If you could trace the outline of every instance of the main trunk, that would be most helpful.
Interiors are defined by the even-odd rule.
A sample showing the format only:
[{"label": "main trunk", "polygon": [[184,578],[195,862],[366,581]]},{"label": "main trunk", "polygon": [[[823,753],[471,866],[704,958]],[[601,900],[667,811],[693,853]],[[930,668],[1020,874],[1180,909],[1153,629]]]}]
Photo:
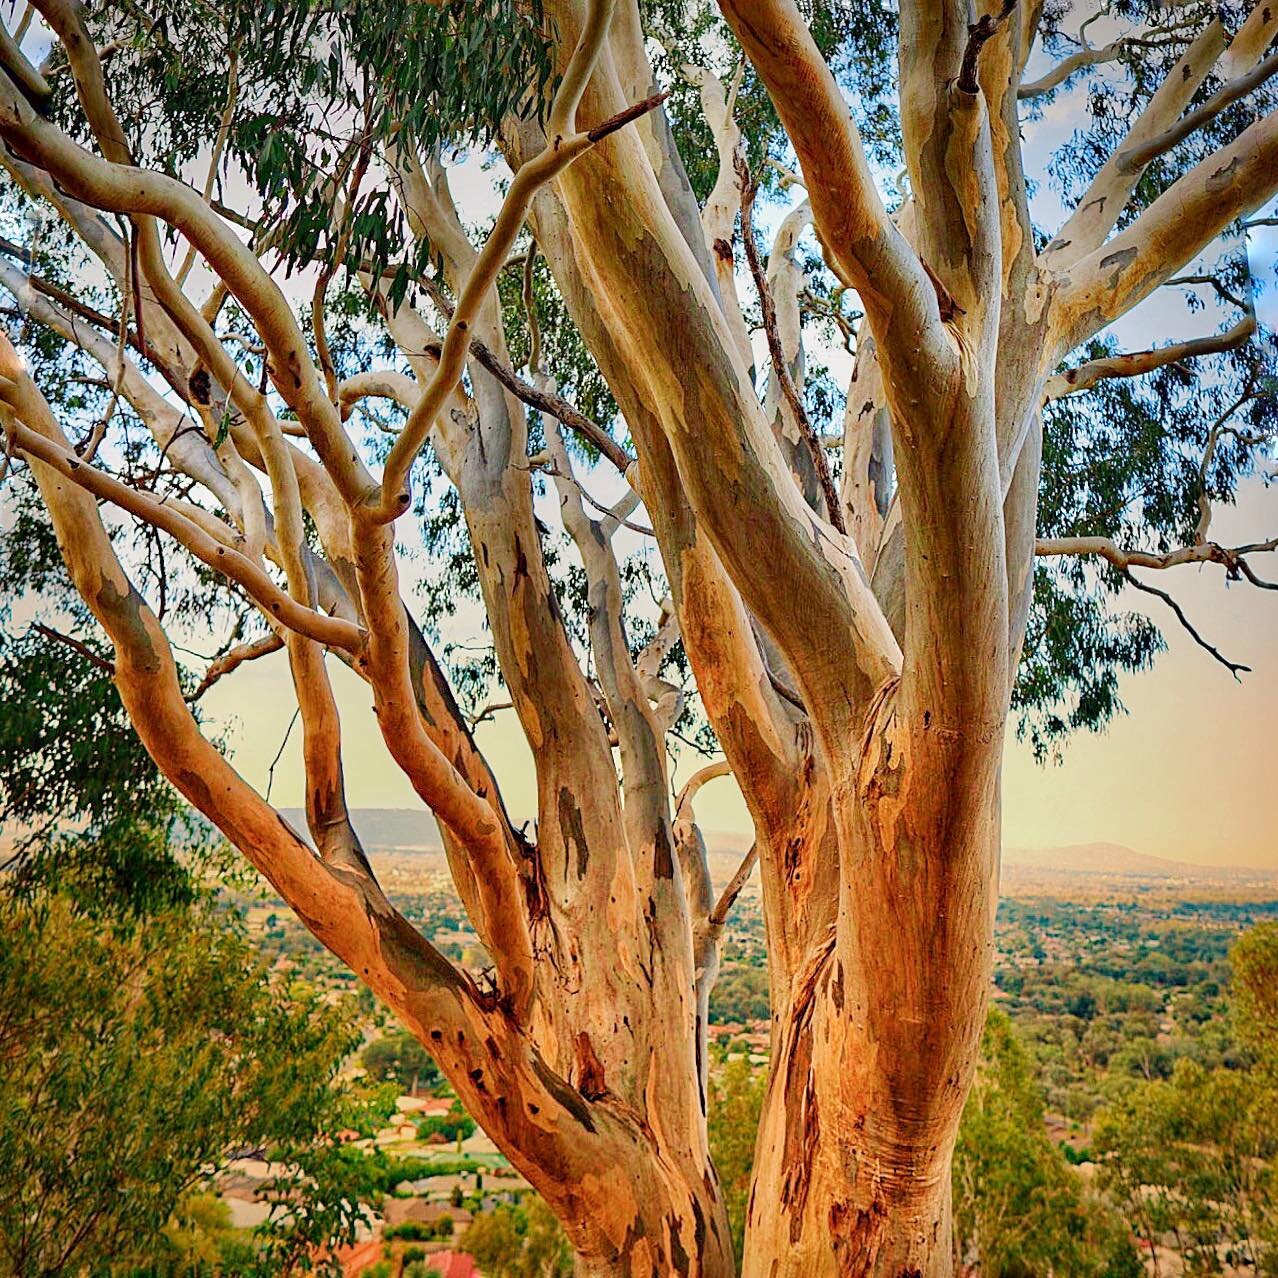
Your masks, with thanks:
[{"label": "main trunk", "polygon": [[[742,1269],[745,1278],[947,1277],[953,1272],[950,1168],[956,1133],[976,1060],[991,974],[1000,823],[996,763],[991,743],[975,734],[960,749],[906,780],[885,811],[883,769],[862,761],[862,775],[877,778],[834,807],[855,867],[845,877],[839,915],[788,990],[775,995],[772,1071],[758,1139]],[[915,786],[928,796],[947,793],[945,805],[909,802]]]},{"label": "main trunk", "polygon": [[[813,984],[799,991],[780,1034],[759,1133],[741,1273],[746,1278],[855,1278],[862,1276],[948,1278],[952,1270],[950,1223],[950,1160],[964,1088],[944,1088],[931,1101],[892,1095],[889,1077],[876,1058],[896,1053],[898,1044],[873,1042],[848,1020],[848,990],[838,991],[836,962],[830,953],[819,966]],[[917,1110],[937,1110],[933,1116],[915,1117]]]}]

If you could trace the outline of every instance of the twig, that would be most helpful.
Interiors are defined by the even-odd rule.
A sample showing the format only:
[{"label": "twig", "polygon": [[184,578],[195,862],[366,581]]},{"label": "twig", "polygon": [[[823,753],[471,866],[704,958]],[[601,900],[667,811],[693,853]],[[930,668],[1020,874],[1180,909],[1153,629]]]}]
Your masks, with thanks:
[{"label": "twig", "polygon": [[752,211],[757,188],[743,154],[737,152],[733,160],[741,187],[742,236],[748,261],[758,296],[774,375],[796,422],[812,460],[824,497],[830,522],[841,534],[846,534],[846,526],[841,513],[838,496],[820,441],[810,421],[787,366],[778,331],[775,307],[754,238]]},{"label": "twig", "polygon": [[[472,338],[469,349],[479,363],[503,385],[526,404],[560,421],[589,443],[615,466],[623,476],[634,459],[599,425],[587,417],[558,395],[536,388],[521,377],[479,340]],[[451,319],[455,307],[434,278],[419,277],[420,284],[446,319]],[[440,348],[433,348],[424,353],[438,356]]]},{"label": "twig", "polygon": [[1240,672],[1251,672],[1251,667],[1233,661],[1226,657],[1214,646],[1203,638],[1191,623],[1181,607],[1169,593],[1140,581],[1127,570],[1122,568],[1121,573],[1128,582],[1137,589],[1160,598],[1171,608],[1184,628],[1199,646],[1205,650],[1230,671],[1236,681],[1240,681],[1238,677]]},{"label": "twig", "polygon": [[101,656],[83,642],[40,622],[33,622],[32,629],[44,636],[66,645],[112,677],[115,673],[114,663]]},{"label": "twig", "polygon": [[1180,285],[1192,285],[1203,284],[1212,286],[1218,295],[1224,300],[1244,311],[1250,311],[1251,305],[1248,301],[1238,296],[1224,286],[1218,278],[1213,275],[1204,273],[1183,275],[1164,281],[1164,287]]},{"label": "twig", "polygon": [[665,102],[669,95],[668,90],[653,95],[626,108],[587,131],[586,136],[591,143],[597,143],[622,128],[627,124],[642,117]]},{"label": "twig", "polygon": [[278,750],[268,770],[268,780],[264,798],[269,804],[272,788],[275,769],[281,759],[295,725],[300,714],[300,705],[294,711]]},{"label": "twig", "polygon": [[1278,590],[1278,584],[1259,577],[1249,566],[1244,558],[1240,557],[1236,561],[1236,566],[1241,573],[1252,584],[1260,588],[1272,590]]},{"label": "twig", "polygon": [[593,497],[584,486],[574,475],[566,474],[557,467],[553,461],[542,465],[538,469],[545,475],[568,480],[588,503],[606,517],[615,521],[617,525],[643,536],[655,538],[656,534],[652,528],[632,522],[623,516],[617,514],[616,509],[608,506]]}]

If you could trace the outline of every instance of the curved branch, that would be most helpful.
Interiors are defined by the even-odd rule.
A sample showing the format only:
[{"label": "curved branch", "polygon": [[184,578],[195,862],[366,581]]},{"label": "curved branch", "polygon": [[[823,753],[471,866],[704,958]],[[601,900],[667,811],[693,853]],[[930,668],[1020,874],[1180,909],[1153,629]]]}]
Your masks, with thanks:
[{"label": "curved branch", "polygon": [[1146,351],[1126,353],[1093,360],[1048,379],[1043,394],[1046,402],[1091,389],[1103,380],[1139,376],[1186,359],[1233,351],[1245,345],[1255,334],[1257,326],[1254,316],[1249,315],[1225,333],[1193,339]]},{"label": "curved branch", "polygon": [[1079,70],[1117,60],[1130,43],[1124,39],[1119,39],[1099,48],[1085,48],[1063,59],[1037,80],[1019,85],[1017,96],[1020,101],[1030,100],[1049,93],[1061,85]]},{"label": "curved branch", "polygon": [[1141,592],[1153,595],[1166,603],[1172,610],[1183,627],[1194,641],[1229,671],[1237,681],[1240,672],[1250,672],[1251,667],[1233,661],[1225,656],[1212,644],[1203,638],[1190,621],[1178,602],[1167,592],[1142,582],[1126,570],[1121,570],[1127,582]]},{"label": "curved branch", "polygon": [[[634,459],[609,434],[604,428],[577,410],[574,406],[557,394],[531,384],[522,378],[504,361],[499,358],[480,340],[472,338],[470,350],[478,362],[503,385],[527,405],[560,421],[608,460],[623,476]],[[448,319],[452,319],[455,307],[434,279],[423,277],[420,281],[433,302]],[[426,353],[438,358],[442,351],[430,349]]]},{"label": "curved branch", "polygon": [[240,644],[209,664],[200,683],[187,699],[192,703],[198,702],[215,683],[244,664],[281,650],[285,642],[279,634],[271,633],[261,638]]},{"label": "curved branch", "polygon": [[1152,161],[1216,118],[1221,112],[1278,73],[1278,54],[1274,54],[1247,73],[1228,82],[1207,100],[1172,126],[1141,144],[1118,152],[1116,158],[1118,169],[1124,173],[1140,172]]},{"label": "curved branch", "polygon": [[583,133],[566,134],[566,120],[575,116],[577,104],[604,41],[612,0],[597,0],[592,6],[552,108],[552,135],[543,153],[521,166],[513,179],[495,223],[462,288],[440,354],[438,367],[386,459],[381,485],[369,505],[369,516],[385,523],[401,515],[411,503],[410,474],[412,465],[444,404],[461,379],[471,341],[471,327],[506,258],[539,189],[558,176],[580,156],[619,129],[661,104],[666,95],[661,93],[625,109]]},{"label": "curved branch", "polygon": [[1112,154],[1089,185],[1074,210],[1042,255],[1044,267],[1065,270],[1101,245],[1119,219],[1139,180],[1139,172],[1122,169],[1117,156],[1125,149],[1139,147],[1168,128],[1180,117],[1226,47],[1225,28],[1217,18],[1194,40],[1152,96],[1144,110],[1131,127],[1122,146]]},{"label": "curved branch", "polygon": [[1278,189],[1278,110],[1252,124],[1233,143],[1214,153],[1181,177],[1120,234],[1071,268],[1051,301],[1051,340],[1047,345],[1048,358],[1058,358],[1127,312],[1192,260],[1232,222],[1262,206]]},{"label": "curved branch", "polygon": [[741,193],[742,238],[758,298],[774,376],[807,449],[818,478],[830,523],[843,535],[847,532],[838,496],[820,440],[812,425],[791,374],[778,330],[776,310],[768,280],[755,243],[752,211],[757,188],[744,156],[739,151],[735,158]]},{"label": "curved branch", "polygon": [[[70,450],[62,449],[28,427],[16,422],[13,430],[16,449],[39,460],[102,500],[107,500],[169,534],[207,566],[236,582],[268,614],[289,628],[324,645],[356,653],[362,649],[366,632],[351,622],[323,614],[297,602],[275,584],[260,567],[238,551],[217,541],[183,514],[149,494],[140,492],[85,463]],[[23,411],[10,395],[11,381],[0,378],[0,396],[6,399],[17,414]]]}]

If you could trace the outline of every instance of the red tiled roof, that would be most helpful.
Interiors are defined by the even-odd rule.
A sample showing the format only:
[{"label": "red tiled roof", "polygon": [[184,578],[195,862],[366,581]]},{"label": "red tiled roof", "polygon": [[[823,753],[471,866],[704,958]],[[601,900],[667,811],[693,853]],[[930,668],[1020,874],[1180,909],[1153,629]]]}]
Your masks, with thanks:
[{"label": "red tiled roof", "polygon": [[446,1250],[427,1254],[426,1261],[428,1268],[433,1268],[439,1271],[443,1278],[481,1278],[480,1272],[476,1265],[473,1257],[467,1253]]},{"label": "red tiled roof", "polygon": [[339,1248],[335,1254],[342,1267],[343,1274],[348,1278],[355,1278],[381,1258],[381,1241],[375,1238],[370,1238],[352,1246]]}]

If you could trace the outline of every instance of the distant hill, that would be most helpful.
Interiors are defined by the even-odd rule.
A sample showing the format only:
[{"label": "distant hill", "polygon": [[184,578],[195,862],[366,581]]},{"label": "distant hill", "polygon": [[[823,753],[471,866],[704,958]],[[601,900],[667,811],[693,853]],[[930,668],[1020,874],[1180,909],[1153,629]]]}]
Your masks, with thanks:
[{"label": "distant hill", "polygon": [[1003,865],[1011,869],[1047,873],[1086,874],[1127,877],[1183,880],[1260,879],[1273,877],[1273,872],[1237,867],[1204,866],[1138,852],[1124,845],[1106,842],[1098,842],[1037,849],[1007,847],[1003,849]]},{"label": "distant hill", "polygon": [[[374,850],[434,853],[442,852],[442,842],[433,815],[423,810],[371,808],[356,808],[351,810],[352,823],[366,849]],[[294,828],[301,832],[306,830],[306,816],[304,810],[285,808],[280,812]]]},{"label": "distant hill", "polygon": [[[1209,867],[1142,853],[1119,843],[1100,842],[1047,848],[1003,848],[1004,869],[1014,874],[1097,875],[1130,878],[1180,880],[1261,880],[1278,878],[1278,873],[1234,867]],[[427,812],[409,809],[359,808],[351,810],[353,822],[364,845],[372,851],[418,852],[429,855],[442,853],[442,845],[434,819]],[[741,832],[708,830],[705,834],[714,880],[728,877],[750,845],[750,835]],[[283,809],[283,816],[300,832],[306,829],[305,813],[299,809]]]}]

